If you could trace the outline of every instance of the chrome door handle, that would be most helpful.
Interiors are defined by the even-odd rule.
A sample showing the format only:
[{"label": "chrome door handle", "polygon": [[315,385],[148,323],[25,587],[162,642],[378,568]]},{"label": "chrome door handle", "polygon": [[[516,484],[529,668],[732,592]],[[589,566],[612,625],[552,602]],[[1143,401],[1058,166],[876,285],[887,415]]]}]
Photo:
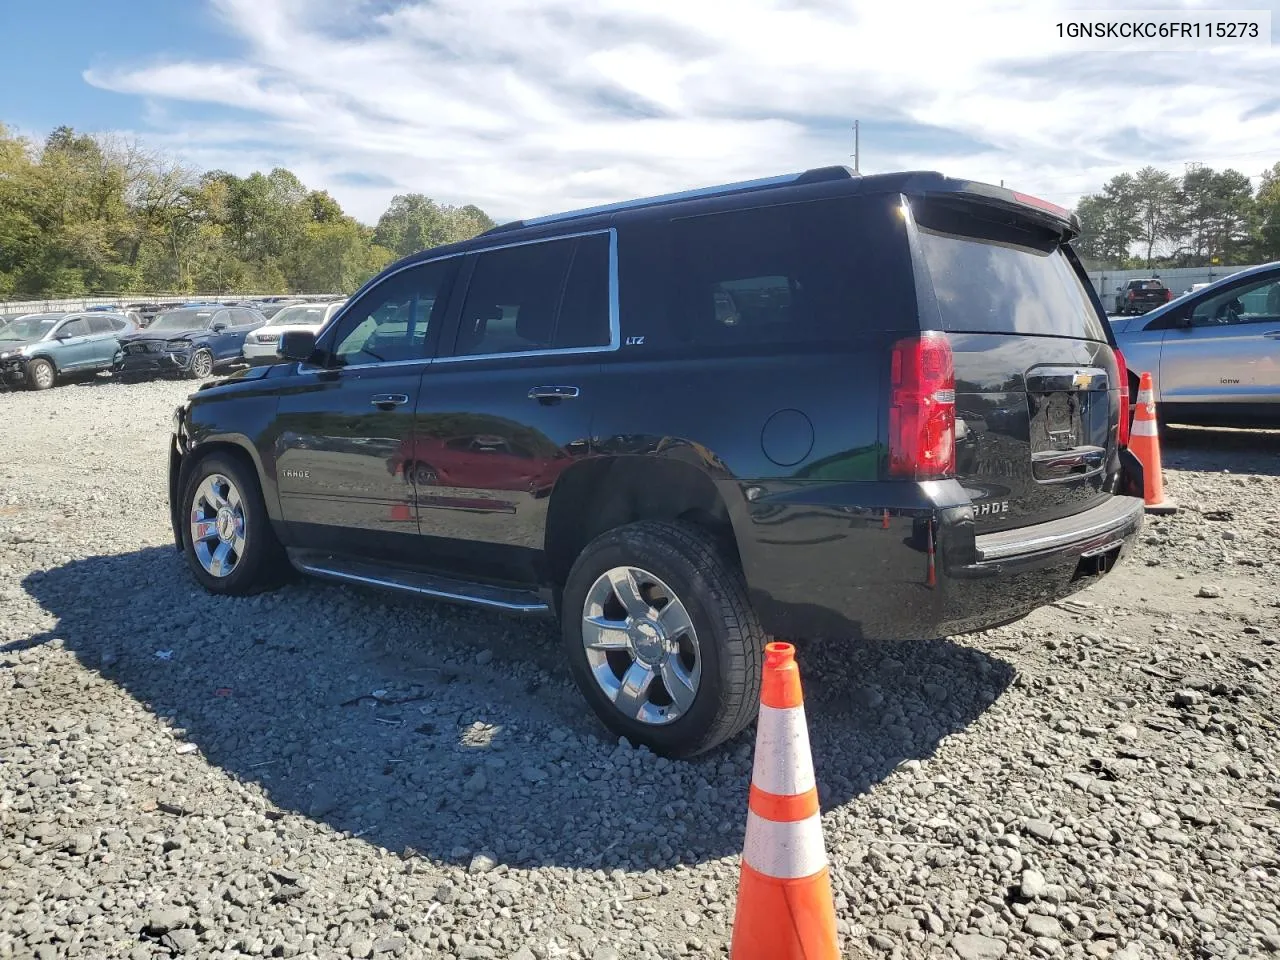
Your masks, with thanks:
[{"label": "chrome door handle", "polygon": [[406,404],[410,401],[408,395],[402,394],[377,394],[372,396],[370,401],[373,406],[385,409]]},{"label": "chrome door handle", "polygon": [[529,389],[528,398],[540,400],[577,398],[580,394],[580,388],[576,386],[537,386]]}]

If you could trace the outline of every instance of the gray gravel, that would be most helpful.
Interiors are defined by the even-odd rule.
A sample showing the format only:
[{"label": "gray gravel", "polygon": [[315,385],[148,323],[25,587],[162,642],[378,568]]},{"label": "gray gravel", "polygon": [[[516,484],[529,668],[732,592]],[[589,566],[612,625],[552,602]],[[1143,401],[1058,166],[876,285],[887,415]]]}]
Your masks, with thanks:
[{"label": "gray gravel", "polygon": [[[251,600],[215,599],[198,590],[169,541],[164,492],[168,418],[190,385],[99,381],[0,399],[0,957],[400,957],[633,958],[726,955],[749,776],[751,733],[694,763],[670,763],[611,740],[588,714],[560,664],[554,628],[308,581]],[[947,642],[811,646],[800,651],[840,924],[850,955],[901,957],[1256,957],[1280,950],[1280,773],[1276,752],[1280,587],[1280,434],[1177,431],[1166,436],[1167,485],[1185,512],[1150,524],[1137,557],[1102,584],[1012,626]]]}]

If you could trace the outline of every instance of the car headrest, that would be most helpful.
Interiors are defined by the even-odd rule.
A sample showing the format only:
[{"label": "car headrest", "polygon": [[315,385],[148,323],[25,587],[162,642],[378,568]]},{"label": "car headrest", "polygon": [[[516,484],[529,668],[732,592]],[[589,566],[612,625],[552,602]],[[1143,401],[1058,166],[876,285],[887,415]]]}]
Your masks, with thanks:
[{"label": "car headrest", "polygon": [[1266,311],[1268,315],[1280,316],[1280,283],[1274,283],[1268,294]]},{"label": "car headrest", "polygon": [[540,303],[532,302],[520,306],[517,316],[515,329],[518,336],[525,340],[544,345],[550,345],[553,333],[554,319],[554,311],[548,306]]}]

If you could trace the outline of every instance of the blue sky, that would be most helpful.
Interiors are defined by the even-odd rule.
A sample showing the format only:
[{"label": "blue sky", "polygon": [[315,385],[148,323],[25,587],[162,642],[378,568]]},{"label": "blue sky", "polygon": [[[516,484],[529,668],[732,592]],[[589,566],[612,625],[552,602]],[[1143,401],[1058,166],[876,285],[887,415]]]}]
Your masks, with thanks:
[{"label": "blue sky", "polygon": [[[1179,174],[1187,161],[1234,166],[1253,176],[1280,159],[1280,47],[1142,54],[1071,53],[1049,35],[1060,4],[980,0],[958,3],[867,0],[162,0],[0,0],[0,121],[38,139],[58,124],[137,138],[199,169],[221,168],[240,173],[286,164],[311,186],[329,189],[351,213],[371,223],[396,192],[419,191],[450,203],[477,203],[501,219],[850,160],[853,117],[862,121],[863,172],[921,167],[1008,184],[1068,205],[1115,173],[1151,163]],[[1238,4],[1188,3],[1190,16]]]}]

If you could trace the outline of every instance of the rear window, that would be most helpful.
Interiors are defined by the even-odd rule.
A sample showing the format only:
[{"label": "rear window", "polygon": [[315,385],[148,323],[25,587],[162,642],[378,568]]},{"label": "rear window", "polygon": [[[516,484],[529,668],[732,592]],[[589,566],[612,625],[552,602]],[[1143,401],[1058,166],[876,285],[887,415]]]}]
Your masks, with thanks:
[{"label": "rear window", "polygon": [[1104,324],[1077,272],[1051,231],[1005,218],[989,220],[968,211],[937,204],[917,203],[913,209],[919,232],[920,246],[937,303],[941,329],[950,332],[999,333],[1056,336],[1107,341]]}]

